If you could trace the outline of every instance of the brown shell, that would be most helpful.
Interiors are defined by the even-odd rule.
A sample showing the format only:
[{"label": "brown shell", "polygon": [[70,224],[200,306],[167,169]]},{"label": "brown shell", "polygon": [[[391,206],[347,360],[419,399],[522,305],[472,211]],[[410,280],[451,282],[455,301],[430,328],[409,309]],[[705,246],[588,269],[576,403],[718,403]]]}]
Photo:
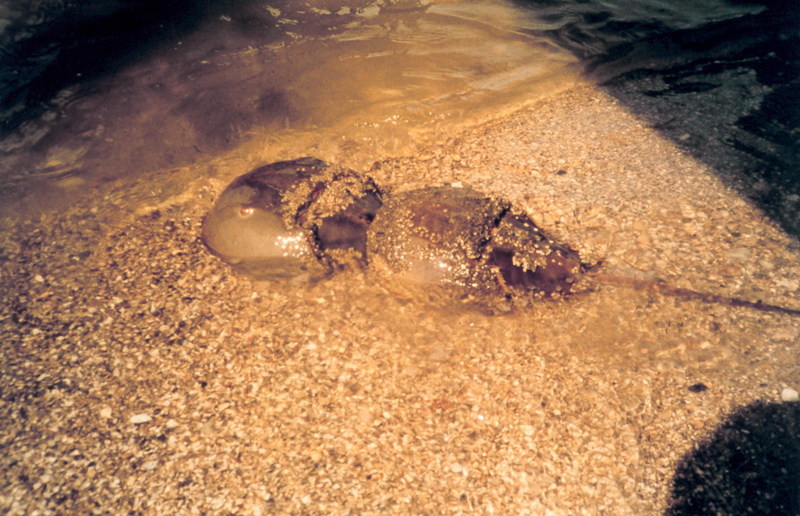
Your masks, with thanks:
[{"label": "brown shell", "polygon": [[313,158],[302,158],[296,160],[274,163],[254,170],[234,180],[223,192],[214,207],[203,222],[202,240],[213,253],[243,272],[259,278],[293,277],[303,274],[323,274],[355,262],[364,265],[366,260],[366,230],[381,204],[380,193],[371,180],[361,178],[351,171],[332,166]]},{"label": "brown shell", "polygon": [[393,282],[403,282],[446,290],[450,296],[462,297],[494,295],[492,279],[493,272],[485,267],[486,245],[489,241],[501,214],[509,208],[508,202],[490,198],[469,188],[437,187],[401,193],[390,198],[378,214],[368,232],[368,257],[374,266],[381,269],[381,273]]},{"label": "brown shell", "polygon": [[514,210],[509,202],[482,194],[469,188],[438,187],[406,192],[392,197],[379,212],[368,232],[368,257],[372,265],[393,282],[403,282],[434,290],[442,290],[455,299],[484,299],[501,296],[506,298],[547,297],[570,294],[582,273],[587,270],[576,252],[565,245],[554,242],[523,213]]},{"label": "brown shell", "polygon": [[496,268],[500,274],[498,278],[505,287],[537,296],[567,295],[573,292],[576,283],[590,267],[582,262],[577,252],[566,245],[554,241],[525,214],[512,209],[504,215],[492,237],[487,258],[488,266]]}]

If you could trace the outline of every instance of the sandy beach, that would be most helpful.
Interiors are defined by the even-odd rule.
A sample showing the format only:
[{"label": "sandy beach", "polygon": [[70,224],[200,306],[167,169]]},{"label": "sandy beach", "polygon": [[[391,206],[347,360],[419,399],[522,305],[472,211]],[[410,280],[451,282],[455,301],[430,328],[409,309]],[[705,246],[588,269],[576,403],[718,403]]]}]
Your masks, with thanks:
[{"label": "sandy beach", "polygon": [[[758,401],[780,403],[783,389],[800,390],[800,317],[669,297],[625,288],[600,286],[593,292],[496,317],[467,309],[445,309],[395,295],[372,271],[344,273],[317,283],[250,281],[208,253],[198,239],[203,216],[228,182],[261,162],[221,158],[175,172],[107,186],[79,205],[30,220],[5,219],[0,237],[0,331],[2,337],[0,511],[7,514],[373,514],[659,514],[665,511],[677,463],[736,409]],[[508,199],[592,264],[602,259],[605,272],[637,279],[661,280],[679,287],[800,309],[800,246],[698,162],[685,155],[599,90],[580,85],[425,147],[413,156],[383,159],[367,171],[389,194],[428,185],[460,182]]]}]

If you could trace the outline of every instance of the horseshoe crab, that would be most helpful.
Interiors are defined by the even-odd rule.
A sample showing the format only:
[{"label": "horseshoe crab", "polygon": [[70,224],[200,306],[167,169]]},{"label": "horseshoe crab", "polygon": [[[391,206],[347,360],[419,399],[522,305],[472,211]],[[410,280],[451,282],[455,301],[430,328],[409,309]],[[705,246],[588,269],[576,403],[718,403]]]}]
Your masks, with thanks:
[{"label": "horseshoe crab", "polygon": [[444,291],[446,297],[481,303],[486,299],[546,297],[566,296],[574,292],[577,281],[590,267],[581,261],[576,251],[551,239],[525,214],[514,209],[508,201],[487,196],[467,187],[444,186],[407,192],[391,197],[379,212],[368,230],[368,254],[371,266],[380,269],[381,275],[403,283]]},{"label": "horseshoe crab", "polygon": [[799,316],[800,310],[675,287],[659,281],[644,281],[597,272],[600,263],[592,265],[582,262],[577,251],[552,239],[523,212],[513,207],[510,202],[482,194],[468,187],[440,186],[400,193],[385,201],[375,182],[354,172],[308,157],[265,165],[235,179],[223,192],[212,210],[204,220],[201,238],[209,250],[233,267],[256,278],[321,277],[345,268],[369,268],[395,292],[414,290],[417,296],[438,302],[460,301],[503,311],[544,298],[559,298],[587,290],[579,286],[584,280],[641,290],[651,290],[669,296]]},{"label": "horseshoe crab", "polygon": [[350,170],[332,166],[314,158],[306,158],[274,163],[256,169],[235,179],[223,192],[212,210],[204,220],[201,239],[210,251],[237,269],[256,278],[295,277],[301,275],[321,275],[355,264],[360,267],[366,264],[366,230],[381,205],[381,193],[371,180],[362,178]]},{"label": "horseshoe crab", "polygon": [[444,294],[445,298],[478,300],[490,298],[507,298],[530,294],[549,297],[570,294],[577,279],[588,269],[575,251],[550,239],[525,215],[513,209],[508,201],[487,196],[467,187],[434,187],[397,194],[384,205],[381,192],[372,180],[313,158],[308,157],[263,166],[235,179],[223,192],[203,223],[202,240],[213,253],[240,271],[260,279],[323,275],[349,266],[364,267],[368,265],[391,284],[415,285]]}]

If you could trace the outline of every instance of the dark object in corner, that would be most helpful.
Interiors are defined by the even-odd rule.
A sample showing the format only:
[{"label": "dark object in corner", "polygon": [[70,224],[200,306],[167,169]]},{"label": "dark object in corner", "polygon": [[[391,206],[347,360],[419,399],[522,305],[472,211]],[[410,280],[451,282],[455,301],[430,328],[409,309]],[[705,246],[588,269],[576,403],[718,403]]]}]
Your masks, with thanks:
[{"label": "dark object in corner", "polygon": [[710,437],[682,459],[674,475],[672,491],[665,516],[683,516],[708,514],[733,515],[776,515],[800,516],[800,402],[789,402],[780,404],[757,402],[735,411]]}]

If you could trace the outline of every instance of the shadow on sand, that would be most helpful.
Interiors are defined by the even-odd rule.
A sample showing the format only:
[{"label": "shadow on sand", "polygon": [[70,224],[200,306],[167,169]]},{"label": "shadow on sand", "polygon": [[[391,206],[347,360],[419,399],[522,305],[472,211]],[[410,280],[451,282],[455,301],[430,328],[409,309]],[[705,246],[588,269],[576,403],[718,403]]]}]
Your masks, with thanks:
[{"label": "shadow on sand", "polygon": [[670,504],[665,514],[669,516],[684,516],[706,514],[749,515],[778,515],[795,516],[800,514],[800,402],[774,403],[755,402],[736,411],[707,439],[696,446],[694,450],[682,459],[674,475]]}]

